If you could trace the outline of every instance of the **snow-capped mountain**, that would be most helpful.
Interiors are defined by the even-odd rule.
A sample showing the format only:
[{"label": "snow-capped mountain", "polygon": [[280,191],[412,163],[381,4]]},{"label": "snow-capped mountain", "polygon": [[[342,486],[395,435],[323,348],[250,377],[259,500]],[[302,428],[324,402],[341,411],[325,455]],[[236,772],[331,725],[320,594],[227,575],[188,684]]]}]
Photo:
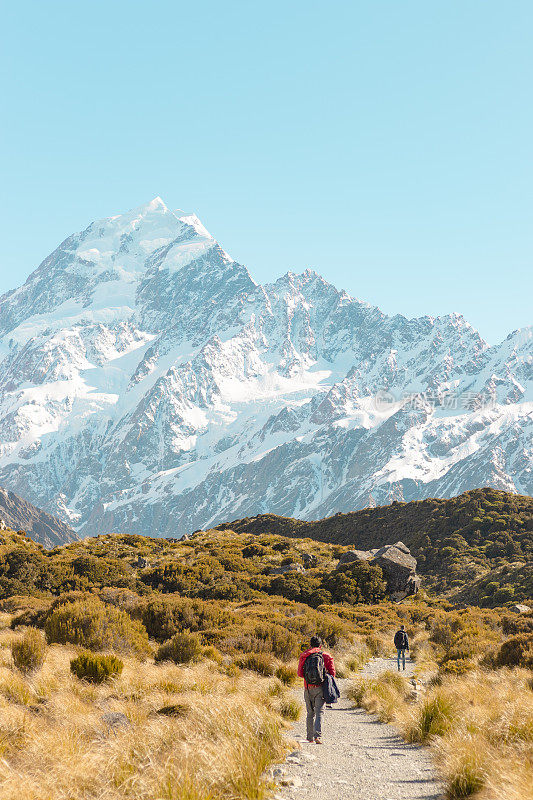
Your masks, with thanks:
[{"label": "snow-capped mountain", "polygon": [[166,536],[265,511],[307,519],[392,501],[451,495],[485,485],[527,494],[532,492],[532,329],[516,331],[497,347],[489,347],[460,315],[414,319],[387,315],[335,288],[316,273],[288,274],[262,287],[220,247],[195,216],[171,210],[158,198],[132,212],[92,223],[87,229],[68,238],[33,272],[23,286],[0,297],[0,483],[63,519],[83,534],[118,531]]}]

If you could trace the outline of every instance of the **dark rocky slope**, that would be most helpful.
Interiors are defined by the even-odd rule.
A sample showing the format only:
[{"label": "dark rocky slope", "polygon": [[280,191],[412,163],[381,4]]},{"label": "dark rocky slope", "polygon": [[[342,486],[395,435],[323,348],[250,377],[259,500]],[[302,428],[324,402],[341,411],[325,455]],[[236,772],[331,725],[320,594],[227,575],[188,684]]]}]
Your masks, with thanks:
[{"label": "dark rocky slope", "polygon": [[35,541],[49,548],[75,541],[80,537],[65,523],[59,519],[34,506],[14,493],[0,487],[0,528],[5,527],[15,530],[23,530]]}]

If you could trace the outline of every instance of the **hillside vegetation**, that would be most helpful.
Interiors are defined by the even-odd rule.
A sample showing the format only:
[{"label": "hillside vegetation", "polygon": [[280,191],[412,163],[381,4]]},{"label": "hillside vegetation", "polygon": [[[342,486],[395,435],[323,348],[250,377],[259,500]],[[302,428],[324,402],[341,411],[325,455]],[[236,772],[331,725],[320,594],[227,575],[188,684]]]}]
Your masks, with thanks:
[{"label": "hillside vegetation", "polygon": [[431,499],[406,503],[394,502],[390,505],[335,516],[314,522],[268,515],[234,521],[220,527],[228,527],[236,531],[260,534],[269,533],[298,538],[307,537],[313,540],[365,550],[402,540],[418,561],[418,571],[424,578],[424,587],[462,602],[493,606],[524,600],[533,597],[533,498],[486,488],[470,491],[452,499]]},{"label": "hillside vegetation", "polygon": [[[1,780],[3,800],[48,800],[51,796],[73,800],[91,800],[105,796],[115,800],[261,800],[270,796],[268,765],[282,758],[284,747],[280,732],[300,712],[290,690],[296,679],[296,659],[312,634],[319,633],[333,652],[340,676],[353,676],[372,655],[391,655],[393,634],[400,623],[406,624],[419,674],[464,696],[464,735],[457,736],[454,755],[469,757],[468,731],[481,720],[489,732],[485,699],[496,685],[503,698],[519,691],[521,715],[516,725],[511,720],[504,761],[487,758],[471,792],[452,794],[458,771],[445,757],[442,761],[452,797],[468,797],[481,788],[491,800],[504,796],[524,800],[533,762],[533,695],[525,678],[533,667],[533,613],[519,615],[505,608],[454,608],[450,602],[420,594],[394,605],[385,598],[385,583],[378,567],[355,563],[336,570],[338,559],[348,546],[272,534],[213,530],[177,542],[127,535],[100,536],[47,551],[19,533],[2,531],[0,549],[0,704]],[[387,716],[392,705],[401,709],[405,700],[378,686],[365,689],[366,700]],[[412,715],[424,714],[424,698],[415,699]]]},{"label": "hillside vegetation", "polygon": [[23,675],[10,662],[10,648],[23,634],[10,632],[4,616],[0,639],[0,728],[2,755],[0,762],[1,800],[48,800],[52,797],[79,800],[104,797],[116,800],[231,800],[239,797],[259,800],[268,794],[268,780],[263,774],[271,762],[281,758],[285,749],[280,734],[293,708],[280,681],[250,672],[231,671],[211,660],[179,666],[169,661],[161,664],[124,655],[121,674],[96,684],[76,677],[69,666],[77,652],[72,646],[48,645],[44,665],[30,675]]},{"label": "hillside vegetation", "polygon": [[[112,587],[131,590],[143,596],[155,593],[175,593],[205,600],[241,601],[268,595],[277,595],[315,607],[321,604],[336,602],[375,602],[385,597],[386,585],[380,568],[366,563],[351,563],[337,570],[338,557],[349,548],[267,534],[261,536],[216,530],[198,534],[189,539],[172,542],[162,539],[125,535],[99,536],[47,551],[27,537],[11,532],[0,533],[0,598],[16,594],[60,595],[70,591],[83,591]],[[286,568],[290,571],[276,574]]]}]

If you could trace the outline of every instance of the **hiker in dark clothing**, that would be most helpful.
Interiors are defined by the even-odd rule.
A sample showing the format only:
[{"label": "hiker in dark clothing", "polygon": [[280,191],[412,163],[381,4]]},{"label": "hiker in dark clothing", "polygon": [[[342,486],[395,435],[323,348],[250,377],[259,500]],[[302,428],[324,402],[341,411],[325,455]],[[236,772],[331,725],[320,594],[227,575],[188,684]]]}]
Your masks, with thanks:
[{"label": "hiker in dark clothing", "polygon": [[298,667],[298,676],[304,679],[304,696],[307,713],[307,741],[321,744],[321,726],[324,707],[323,682],[327,673],[335,678],[335,669],[332,655],[322,650],[322,642],[319,636],[312,636],[310,642],[311,647],[300,655]]},{"label": "hiker in dark clothing", "polygon": [[401,625],[399,630],[396,633],[394,637],[394,644],[397,649],[397,661],[398,671],[400,671],[400,662],[402,659],[403,666],[403,670],[405,670],[405,651],[409,649],[409,643],[408,636],[405,630],[405,626]]}]

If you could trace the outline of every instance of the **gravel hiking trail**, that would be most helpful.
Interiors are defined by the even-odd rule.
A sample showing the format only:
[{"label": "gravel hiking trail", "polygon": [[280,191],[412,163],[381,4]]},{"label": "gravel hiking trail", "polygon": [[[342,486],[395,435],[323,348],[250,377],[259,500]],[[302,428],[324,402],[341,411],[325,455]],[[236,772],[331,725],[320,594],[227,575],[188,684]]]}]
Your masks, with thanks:
[{"label": "gravel hiking trail", "polygon": [[[380,723],[375,716],[353,706],[345,694],[350,681],[338,679],[341,697],[331,710],[325,708],[323,720],[323,745],[307,744],[305,732],[305,709],[289,735],[302,748],[292,752],[284,763],[272,771],[278,784],[275,796],[278,800],[296,800],[301,797],[310,800],[442,800],[444,788],[439,780],[427,748],[406,743],[391,724]],[[397,669],[395,659],[375,658],[358,674],[365,676],[374,676],[387,669]],[[403,675],[410,678],[413,674],[413,664],[409,662]],[[303,690],[300,686],[294,693],[303,705]]]}]

